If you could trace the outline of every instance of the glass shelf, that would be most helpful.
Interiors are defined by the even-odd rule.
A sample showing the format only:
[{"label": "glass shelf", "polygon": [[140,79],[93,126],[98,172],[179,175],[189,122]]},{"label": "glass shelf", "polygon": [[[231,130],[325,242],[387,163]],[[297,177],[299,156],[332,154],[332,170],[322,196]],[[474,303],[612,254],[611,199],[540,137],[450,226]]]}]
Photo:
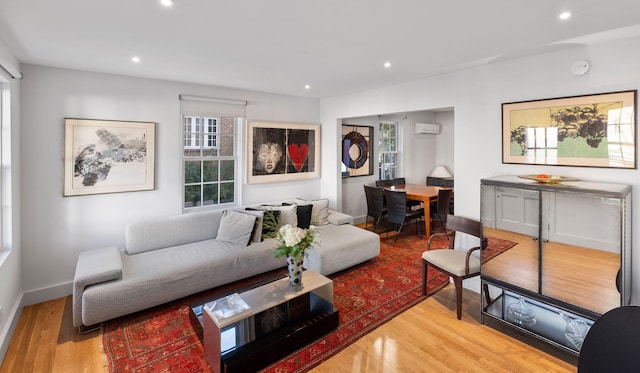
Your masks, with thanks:
[{"label": "glass shelf", "polygon": [[[581,345],[581,341],[584,337],[576,339],[576,344],[572,343],[564,332],[573,330],[585,335],[589,329],[593,324],[593,320],[581,317],[562,309],[525,297],[513,292],[502,289],[502,294],[496,298],[493,302],[483,309],[483,313],[499,320],[510,324],[517,328],[541,337],[555,344],[563,347],[575,353],[579,353]],[[523,313],[527,316],[526,320],[518,320],[508,308],[513,305],[519,309],[521,297],[524,301],[526,306],[532,311],[534,316],[533,321],[529,316],[527,312]],[[563,318],[562,313],[572,321],[571,326],[567,327],[567,321]]]}]

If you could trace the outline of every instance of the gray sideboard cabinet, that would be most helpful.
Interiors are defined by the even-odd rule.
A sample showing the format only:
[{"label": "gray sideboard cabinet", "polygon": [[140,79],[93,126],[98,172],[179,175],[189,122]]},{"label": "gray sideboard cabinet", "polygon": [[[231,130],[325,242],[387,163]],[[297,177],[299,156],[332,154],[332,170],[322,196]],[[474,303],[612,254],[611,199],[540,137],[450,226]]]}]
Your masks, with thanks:
[{"label": "gray sideboard cabinet", "polygon": [[482,301],[482,324],[496,321],[536,337],[564,350],[578,355],[585,335],[595,320],[607,311],[630,303],[631,289],[631,185],[581,181],[546,184],[513,176],[496,176],[481,180],[481,218],[484,235],[510,241],[514,246],[481,265]]}]

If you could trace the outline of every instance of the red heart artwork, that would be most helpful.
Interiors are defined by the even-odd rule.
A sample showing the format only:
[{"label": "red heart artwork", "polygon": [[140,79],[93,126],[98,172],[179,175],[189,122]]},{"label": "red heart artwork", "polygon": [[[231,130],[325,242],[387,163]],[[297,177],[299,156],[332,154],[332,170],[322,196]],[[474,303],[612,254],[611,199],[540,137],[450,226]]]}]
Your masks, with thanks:
[{"label": "red heart artwork", "polygon": [[295,144],[290,144],[288,147],[288,153],[291,160],[297,171],[300,172],[307,158],[308,154],[308,144],[302,144],[301,145]]}]

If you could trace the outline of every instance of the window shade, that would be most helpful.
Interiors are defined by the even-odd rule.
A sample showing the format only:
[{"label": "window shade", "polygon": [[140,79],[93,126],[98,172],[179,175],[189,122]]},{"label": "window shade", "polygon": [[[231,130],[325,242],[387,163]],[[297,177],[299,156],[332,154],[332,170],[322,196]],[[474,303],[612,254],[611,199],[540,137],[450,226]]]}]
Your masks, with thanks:
[{"label": "window shade", "polygon": [[183,115],[192,116],[208,116],[213,114],[240,118],[244,118],[245,116],[246,101],[213,98],[185,95],[180,95],[181,109]]}]

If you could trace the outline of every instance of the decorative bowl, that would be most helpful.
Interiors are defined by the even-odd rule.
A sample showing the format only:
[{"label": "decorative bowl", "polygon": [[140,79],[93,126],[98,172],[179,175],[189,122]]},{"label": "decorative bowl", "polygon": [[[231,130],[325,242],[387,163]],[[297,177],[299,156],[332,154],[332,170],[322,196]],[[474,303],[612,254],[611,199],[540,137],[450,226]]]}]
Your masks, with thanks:
[{"label": "decorative bowl", "polygon": [[538,174],[532,174],[528,175],[521,175],[517,176],[524,179],[533,180],[539,183],[546,184],[554,184],[567,181],[578,181],[578,178],[568,177],[556,175]]}]

